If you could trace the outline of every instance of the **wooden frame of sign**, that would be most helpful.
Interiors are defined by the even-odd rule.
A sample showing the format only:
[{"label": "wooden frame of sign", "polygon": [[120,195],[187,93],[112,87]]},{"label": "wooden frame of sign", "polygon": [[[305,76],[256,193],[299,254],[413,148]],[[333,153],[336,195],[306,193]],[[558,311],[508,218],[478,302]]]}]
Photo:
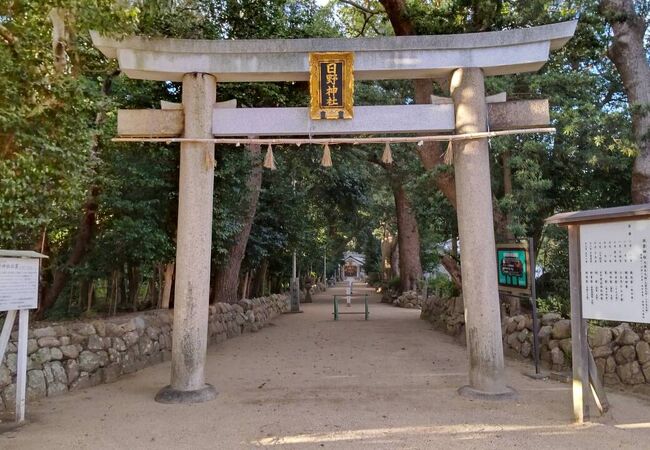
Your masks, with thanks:
[{"label": "wooden frame of sign", "polygon": [[[589,399],[592,397],[601,413],[607,412],[609,406],[587,338],[587,319],[622,320],[622,313],[629,321],[650,323],[650,296],[647,259],[646,254],[650,249],[642,247],[641,243],[650,242],[650,203],[628,206],[557,214],[545,220],[546,224],[555,224],[567,227],[569,235],[569,265],[571,312],[572,356],[573,382],[572,391],[574,418],[579,424],[589,418]],[[600,280],[606,274],[607,280]],[[634,279],[625,278],[626,274]]]},{"label": "wooden frame of sign", "polygon": [[353,113],[354,77],[353,72],[354,56],[353,52],[327,52],[323,53],[309,53],[310,79],[310,116],[312,120],[330,119],[353,119]]}]

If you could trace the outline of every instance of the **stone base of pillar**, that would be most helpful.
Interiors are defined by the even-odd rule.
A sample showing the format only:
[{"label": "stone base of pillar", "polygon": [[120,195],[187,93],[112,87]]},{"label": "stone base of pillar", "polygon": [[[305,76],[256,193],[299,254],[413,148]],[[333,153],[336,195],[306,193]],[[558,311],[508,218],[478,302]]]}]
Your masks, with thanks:
[{"label": "stone base of pillar", "polygon": [[180,404],[201,403],[213,400],[217,397],[217,391],[211,384],[206,384],[202,389],[187,391],[175,389],[169,385],[164,387],[156,394],[155,399],[156,402],[167,404]]},{"label": "stone base of pillar", "polygon": [[489,400],[508,400],[517,398],[518,395],[515,389],[507,386],[505,391],[498,392],[491,392],[481,391],[474,388],[468,385],[458,388],[459,395],[470,398],[474,399]]}]

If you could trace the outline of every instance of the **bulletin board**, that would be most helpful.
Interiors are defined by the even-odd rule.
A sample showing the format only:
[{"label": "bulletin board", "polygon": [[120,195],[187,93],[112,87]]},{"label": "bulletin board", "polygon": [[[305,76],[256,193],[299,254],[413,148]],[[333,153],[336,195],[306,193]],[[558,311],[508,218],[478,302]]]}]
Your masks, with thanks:
[{"label": "bulletin board", "polygon": [[591,319],[632,322],[650,323],[650,312],[648,302],[648,244],[650,240],[650,219],[622,221],[580,225],[580,261],[583,317]]}]

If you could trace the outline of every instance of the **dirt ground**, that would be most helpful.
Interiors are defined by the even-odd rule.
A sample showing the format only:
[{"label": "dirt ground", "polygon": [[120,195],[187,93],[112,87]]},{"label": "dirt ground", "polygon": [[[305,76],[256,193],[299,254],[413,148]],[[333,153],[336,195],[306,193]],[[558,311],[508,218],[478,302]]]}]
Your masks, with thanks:
[{"label": "dirt ground", "polygon": [[[304,314],[287,314],[273,320],[273,326],[209,347],[206,377],[220,391],[216,401],[194,405],[163,405],[152,401],[158,389],[169,382],[170,363],[164,363],[123,378],[118,382],[28,404],[28,424],[0,435],[0,449],[227,449],[273,447],[280,449],[326,448],[411,449],[444,448],[563,448],[648,448],[650,439],[650,402],[610,392],[611,415],[585,426],[571,425],[571,402],[569,385],[547,380],[538,382],[521,374],[532,367],[519,361],[507,360],[508,381],[519,393],[517,400],[499,401],[472,400],[458,396],[456,389],[467,382],[466,350],[446,335],[432,330],[430,324],[419,319],[419,311],[402,309],[378,303],[379,299],[370,289],[355,288],[355,293],[371,293],[370,320],[365,322],[362,315],[345,315],[337,323],[332,320],[331,295],[344,292],[341,286],[315,297],[315,303],[303,305]],[[342,311],[361,310],[363,305],[355,305]]]}]

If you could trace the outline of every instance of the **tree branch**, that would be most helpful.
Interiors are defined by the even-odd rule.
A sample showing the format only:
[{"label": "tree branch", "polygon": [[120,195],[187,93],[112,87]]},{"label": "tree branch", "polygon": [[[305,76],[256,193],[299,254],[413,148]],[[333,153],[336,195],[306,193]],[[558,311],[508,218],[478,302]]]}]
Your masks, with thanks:
[{"label": "tree branch", "polygon": [[460,267],[460,265],[457,260],[448,254],[445,253],[441,255],[440,263],[450,275],[452,281],[456,287],[458,289],[462,291],[462,277]]},{"label": "tree branch", "polygon": [[10,45],[10,46],[14,46],[17,41],[17,39],[4,25],[0,24],[0,37],[2,37],[6,43]]},{"label": "tree branch", "polygon": [[339,0],[340,4],[341,3],[347,4],[363,12],[370,15],[375,15],[380,13],[380,11],[370,9],[351,0]]},{"label": "tree branch", "polygon": [[373,15],[364,15],[364,21],[363,25],[361,29],[358,33],[356,37],[362,37],[369,22],[372,16]]},{"label": "tree branch", "polygon": [[405,0],[379,0],[386,12],[396,35],[401,36],[411,35],[415,34],[414,25],[407,15],[407,9]]}]

